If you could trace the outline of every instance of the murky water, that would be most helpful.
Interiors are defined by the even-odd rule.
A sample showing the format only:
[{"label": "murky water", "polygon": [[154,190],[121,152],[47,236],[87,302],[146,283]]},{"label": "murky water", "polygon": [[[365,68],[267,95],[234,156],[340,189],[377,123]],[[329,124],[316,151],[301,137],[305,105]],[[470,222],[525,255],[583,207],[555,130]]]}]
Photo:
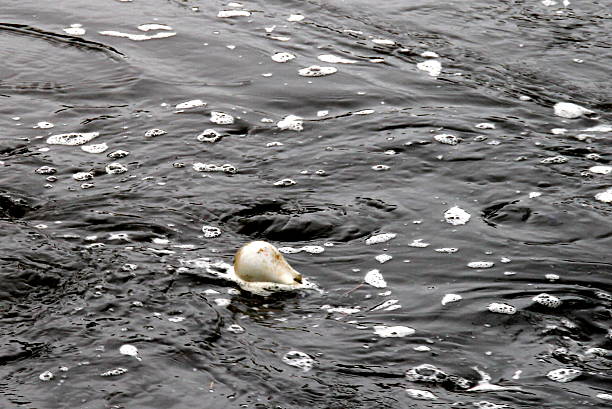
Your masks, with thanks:
[{"label": "murky water", "polygon": [[[54,1],[6,1],[0,26],[0,223],[4,233],[1,245],[0,407],[5,408],[402,408],[449,407],[482,408],[584,408],[611,406],[612,216],[610,68],[612,23],[608,2],[600,1],[293,1]],[[290,264],[320,288],[257,296],[224,279],[223,267],[242,244],[254,239],[268,240],[283,250]]]}]

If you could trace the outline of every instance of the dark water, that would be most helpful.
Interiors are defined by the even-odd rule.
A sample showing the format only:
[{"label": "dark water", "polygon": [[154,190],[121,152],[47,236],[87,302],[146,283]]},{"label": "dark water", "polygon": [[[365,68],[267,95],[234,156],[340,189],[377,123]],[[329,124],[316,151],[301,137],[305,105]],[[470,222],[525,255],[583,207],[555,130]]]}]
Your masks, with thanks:
[{"label": "dark water", "polygon": [[[242,9],[214,1],[3,1],[0,29],[0,224],[4,233],[1,245],[0,408],[506,408],[595,408],[611,406],[612,206],[609,202],[612,115],[610,102],[611,18],[608,1],[574,1],[549,5],[536,1],[242,1]],[[236,249],[252,239],[265,239],[280,247],[323,246],[323,252],[287,254],[292,266],[324,289],[257,297],[213,276],[202,260],[230,262]],[[46,143],[49,135],[99,132],[87,145],[66,146]],[[573,120],[555,115],[553,105],[568,101],[594,111]],[[456,205],[472,216],[464,226],[446,223],[443,213]],[[297,70],[313,65],[338,68],[336,74],[303,78]],[[290,114],[304,118],[303,131],[281,130],[275,124]],[[382,338],[373,327],[412,327],[414,335]],[[380,270],[388,287],[358,286],[373,268]],[[238,172],[197,172],[193,164],[232,164]],[[287,364],[294,350],[313,361],[310,371]],[[151,36],[159,32],[176,34],[145,40],[99,34],[105,31]],[[442,72],[435,77],[416,67],[429,59],[441,62]],[[488,311],[490,303],[504,303],[517,308],[512,316]],[[366,239],[380,233],[396,233],[394,240],[367,246]],[[542,292],[558,298],[562,304],[545,306],[532,300]],[[234,124],[211,123],[213,110],[234,116]],[[325,63],[316,58],[325,53],[352,60],[352,64]],[[217,142],[200,142],[196,137],[208,128],[220,132]],[[433,365],[447,375],[419,381],[409,374],[429,375],[435,371],[421,364]],[[250,16],[217,18],[219,10],[249,10]],[[437,400],[417,400],[405,389],[430,391]],[[462,138],[457,145],[442,144],[433,138],[442,133]],[[208,105],[176,111],[176,104],[199,99]],[[282,64],[270,59],[277,52],[289,52],[297,58]],[[105,168],[114,161],[126,166],[127,173],[108,174]],[[554,369],[579,376],[567,382],[554,381]],[[137,26],[148,23],[167,24],[166,30],[140,31]],[[107,143],[106,152],[89,153],[80,146]],[[222,235],[205,238],[202,226],[218,227]],[[138,348],[138,357],[119,353],[125,344]],[[494,262],[492,268],[469,268],[468,262]],[[445,294],[459,294],[462,300],[442,305]],[[72,24],[81,24],[86,33],[64,32]],[[94,178],[78,182],[72,176],[86,171]],[[130,154],[119,159],[106,156],[120,149]],[[297,183],[283,187],[273,184],[288,177]],[[157,128],[167,133],[147,138],[145,132]],[[382,264],[374,258],[382,253],[394,257]],[[303,21],[286,21],[292,13],[304,15]],[[421,57],[424,51],[436,52],[440,58]],[[459,248],[454,254],[434,251],[443,248]]]}]

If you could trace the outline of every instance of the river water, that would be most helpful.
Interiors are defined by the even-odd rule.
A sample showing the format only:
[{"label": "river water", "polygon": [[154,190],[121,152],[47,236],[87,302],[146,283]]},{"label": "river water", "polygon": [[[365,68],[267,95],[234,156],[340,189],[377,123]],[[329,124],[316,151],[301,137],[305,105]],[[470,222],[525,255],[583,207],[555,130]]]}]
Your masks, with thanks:
[{"label": "river water", "polygon": [[[612,232],[610,63],[612,22],[608,1],[290,1],[101,0],[3,1],[0,28],[0,224],[4,233],[1,243],[0,407],[5,408],[467,408],[596,408],[612,406],[611,373]],[[241,245],[257,238],[281,247],[291,265],[320,288],[259,296],[243,290],[217,274]]]}]

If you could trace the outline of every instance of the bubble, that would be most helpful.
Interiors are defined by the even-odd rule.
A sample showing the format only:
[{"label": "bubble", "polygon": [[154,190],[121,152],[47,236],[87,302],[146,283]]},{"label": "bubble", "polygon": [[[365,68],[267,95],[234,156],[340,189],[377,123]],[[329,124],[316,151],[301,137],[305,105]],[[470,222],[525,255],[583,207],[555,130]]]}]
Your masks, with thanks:
[{"label": "bubble", "polygon": [[421,400],[437,400],[438,398],[431,392],[426,390],[410,389],[406,389],[406,394],[407,392],[408,396],[414,399]]},{"label": "bubble", "polygon": [[388,261],[392,259],[393,257],[387,254],[379,254],[381,255],[377,255],[375,258],[379,263],[383,264]]},{"label": "bubble", "polygon": [[570,119],[574,119],[579,117],[583,115],[592,113],[594,112],[590,110],[576,104],[564,102],[561,102],[554,105],[554,114],[561,117]]},{"label": "bubble", "polygon": [[532,300],[537,303],[551,308],[556,308],[560,306],[562,302],[558,297],[546,293],[542,293],[533,297]]},{"label": "bubble", "polygon": [[154,39],[158,39],[171,37],[177,34],[174,32],[160,32],[152,35],[138,34],[122,33],[124,32],[115,31],[109,30],[111,31],[100,31],[99,34],[101,35],[117,37],[122,38],[127,38],[133,41],[144,41]]},{"label": "bubble", "polygon": [[449,134],[439,134],[432,137],[438,142],[444,144],[452,145],[456,145],[462,141],[462,139],[456,136]]},{"label": "bubble", "polygon": [[201,230],[204,234],[205,239],[206,238],[213,238],[217,237],[221,235],[221,230],[217,227],[206,225],[204,225]]},{"label": "bubble", "polygon": [[128,370],[127,368],[119,367],[102,373],[99,375],[105,377],[114,376],[118,376],[128,372]]},{"label": "bubble", "polygon": [[314,363],[314,359],[308,355],[302,352],[293,350],[286,353],[282,358],[283,362],[290,366],[300,368],[304,372],[306,372],[313,368]]},{"label": "bubble", "polygon": [[41,166],[35,170],[35,173],[45,175],[51,175],[56,173],[57,171],[57,169],[49,166]]},{"label": "bubble", "polygon": [[335,63],[344,64],[353,64],[357,62],[358,61],[343,58],[341,57],[329,54],[322,54],[324,55],[320,55],[316,58],[323,62],[335,64]]},{"label": "bubble", "polygon": [[128,168],[124,165],[121,164],[117,162],[115,162],[108,164],[105,168],[106,174],[120,174],[124,173],[128,171]]},{"label": "bubble", "polygon": [[366,245],[370,245],[382,243],[387,242],[395,238],[398,235],[395,233],[383,233],[375,235],[374,235],[365,240]]},{"label": "bubble", "polygon": [[188,109],[198,107],[202,107],[206,106],[206,103],[199,99],[194,99],[196,100],[192,100],[177,104],[175,108],[178,110]]},{"label": "bubble", "polygon": [[564,383],[572,381],[582,375],[582,371],[578,369],[568,368],[561,368],[548,372],[546,376],[551,380],[557,382]]},{"label": "bubble", "polygon": [[196,139],[201,142],[214,143],[218,141],[223,137],[220,133],[213,129],[207,129],[203,131],[203,132],[196,136]]},{"label": "bubble", "polygon": [[456,302],[462,300],[462,296],[458,294],[447,294],[442,298],[441,303],[443,305],[447,305],[445,304]]},{"label": "bubble", "polygon": [[277,127],[282,130],[303,131],[303,121],[301,117],[293,115],[288,115],[282,120],[277,123]]},{"label": "bubble", "polygon": [[299,75],[307,77],[318,77],[330,75],[335,73],[338,71],[337,68],[329,66],[323,66],[313,65],[308,67],[303,68],[298,71]]},{"label": "bubble", "polygon": [[416,67],[420,70],[427,72],[430,76],[435,77],[439,76],[441,73],[442,67],[441,63],[437,60],[427,60],[423,62],[421,62],[416,64]]},{"label": "bubble", "polygon": [[40,123],[39,121],[35,127],[36,128],[45,129],[49,129],[54,127],[54,124],[49,122],[41,121]]},{"label": "bubble", "polygon": [[372,39],[371,41],[374,43],[378,45],[382,45],[389,46],[395,45],[395,41],[388,39]]},{"label": "bubble", "polygon": [[79,181],[84,181],[93,179],[94,175],[90,172],[78,172],[74,174],[73,175],[73,179]]},{"label": "bubble", "polygon": [[273,183],[274,186],[283,187],[291,186],[296,184],[297,183],[295,180],[287,178],[285,178]]},{"label": "bubble", "polygon": [[516,308],[508,304],[502,303],[490,303],[487,308],[490,312],[512,315],[516,313]]},{"label": "bubble", "polygon": [[384,288],[388,285],[387,284],[384,278],[378,269],[373,269],[366,273],[366,274],[364,278],[365,283],[366,283],[373,286],[377,288]]},{"label": "bubble", "polygon": [[458,207],[459,206],[454,206],[446,211],[444,214],[444,217],[447,223],[457,226],[458,225],[463,225],[467,223],[470,219],[471,215],[464,210]]},{"label": "bubble", "polygon": [[147,137],[154,137],[163,135],[167,133],[165,130],[154,128],[155,129],[151,129],[145,132],[144,136]]},{"label": "bubble", "polygon": [[228,125],[233,124],[235,120],[233,116],[226,113],[216,111],[212,111],[211,113],[210,120],[212,122],[221,125]]},{"label": "bubble", "polygon": [[131,356],[135,357],[136,359],[141,360],[141,359],[138,355],[138,349],[134,346],[129,344],[125,344],[121,346],[119,350],[120,354]]},{"label": "bubble", "polygon": [[245,331],[245,329],[239,325],[237,324],[232,324],[227,327],[227,331],[238,334],[240,333],[244,333]]},{"label": "bubble", "polygon": [[82,145],[90,141],[99,136],[99,132],[92,132],[88,133],[72,133],[51,135],[51,136],[47,138],[46,143],[51,144],[73,146]]},{"label": "bubble", "polygon": [[292,60],[296,58],[297,57],[293,54],[286,52],[278,52],[274,54],[271,57],[272,60],[278,63],[284,63]]},{"label": "bubble", "polygon": [[121,150],[117,150],[112,152],[107,155],[110,158],[115,159],[119,159],[128,156],[130,153],[127,151]]},{"label": "bubble", "polygon": [[433,250],[440,253],[447,253],[449,254],[458,252],[460,250],[457,248],[438,248]]},{"label": "bubble", "polygon": [[142,24],[138,26],[137,25],[137,29],[142,31],[161,30],[168,30],[169,32],[173,28],[167,25],[163,24],[149,23],[151,24]]},{"label": "bubble", "polygon": [[430,244],[430,243],[423,242],[423,239],[416,239],[409,243],[408,246],[418,248],[425,248],[431,245]]},{"label": "bubble", "polygon": [[230,174],[234,174],[238,171],[233,165],[229,164],[224,164],[220,166],[213,164],[206,164],[197,162],[192,165],[192,166],[195,171],[202,172],[221,172]]},{"label": "bubble", "polygon": [[386,165],[380,164],[379,165],[375,165],[370,168],[376,171],[385,171],[390,169],[390,167]]},{"label": "bubble", "polygon": [[39,375],[39,379],[46,382],[49,381],[54,378],[54,374],[53,373],[49,371],[45,371]]},{"label": "bubble", "polygon": [[494,129],[496,128],[495,124],[491,123],[480,123],[475,125],[475,127],[479,129]]},{"label": "bubble", "polygon": [[469,262],[467,265],[469,268],[480,269],[490,268],[494,266],[494,262],[480,261],[476,261],[474,262]]},{"label": "bubble", "polygon": [[612,188],[610,188],[602,192],[598,193],[595,195],[595,199],[602,202],[607,203],[612,203]]},{"label": "bubble", "polygon": [[540,163],[545,164],[560,164],[568,162],[569,159],[567,157],[560,155],[556,155],[558,156],[550,157],[541,160]]}]

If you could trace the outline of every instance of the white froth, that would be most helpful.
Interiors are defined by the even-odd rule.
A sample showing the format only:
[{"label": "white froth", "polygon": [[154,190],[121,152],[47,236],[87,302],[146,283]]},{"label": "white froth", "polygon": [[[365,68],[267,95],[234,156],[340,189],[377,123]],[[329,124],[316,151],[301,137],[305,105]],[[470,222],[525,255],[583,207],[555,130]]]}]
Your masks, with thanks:
[{"label": "white froth", "polygon": [[113,376],[118,376],[128,372],[128,368],[118,367],[107,371],[100,374],[100,376],[106,377]]},{"label": "white froth", "polygon": [[276,124],[279,129],[283,130],[302,131],[303,129],[303,120],[301,117],[293,115],[288,115],[283,119]]},{"label": "white froth", "polygon": [[605,175],[610,174],[612,171],[612,166],[598,165],[599,166],[594,166],[589,168],[589,172],[596,174],[600,174]]},{"label": "white froth", "polygon": [[282,247],[278,248],[279,252],[286,254],[294,254],[302,252],[306,252],[312,254],[319,254],[324,252],[325,251],[324,247],[320,246],[304,246],[300,248],[288,247],[287,245],[286,247]]},{"label": "white froth", "polygon": [[432,137],[438,142],[444,144],[452,145],[456,145],[462,141],[462,139],[454,135],[448,134],[439,134]]},{"label": "white froth", "polygon": [[604,400],[612,401],[612,394],[606,393],[599,393],[595,396],[598,398]]},{"label": "white froth", "polygon": [[117,162],[115,162],[108,164],[105,168],[106,174],[120,174],[124,173],[128,171],[128,168],[124,165]]},{"label": "white froth", "polygon": [[382,233],[380,234],[374,235],[365,240],[366,245],[370,245],[382,243],[389,241],[395,238],[398,235],[395,233]]},{"label": "white froth", "polygon": [[365,277],[364,278],[364,282],[377,288],[386,288],[387,284],[384,278],[378,269],[373,269],[366,273]]},{"label": "white froth", "polygon": [[125,344],[121,346],[119,350],[120,354],[136,357],[135,358],[140,361],[141,359],[138,354],[138,348],[130,344]]},{"label": "white froth", "polygon": [[491,268],[494,266],[494,262],[482,261],[475,261],[474,262],[470,262],[466,265],[470,268],[479,269]]},{"label": "white froth", "polygon": [[353,112],[353,115],[369,115],[374,113],[376,111],[372,109],[365,109],[363,110]]},{"label": "white froth", "polygon": [[148,40],[166,38],[171,37],[177,34],[174,32],[161,32],[151,35],[139,34],[135,34],[125,33],[117,31],[111,31],[100,31],[99,34],[101,35],[117,37],[123,38],[127,38],[133,41],[144,41]]},{"label": "white froth", "polygon": [[73,175],[73,179],[79,181],[84,181],[93,179],[94,175],[90,172],[78,172],[74,174]]},{"label": "white froth", "polygon": [[375,258],[379,263],[383,264],[393,258],[391,255],[385,254],[379,254],[381,255],[377,255]]},{"label": "white froth", "polygon": [[536,198],[541,196],[543,194],[540,192],[530,192],[528,196],[530,198]]},{"label": "white froth", "polygon": [[168,317],[168,321],[171,322],[176,323],[181,322],[185,320],[185,317],[179,316],[174,316],[172,317]]},{"label": "white froth", "polygon": [[589,127],[589,128],[583,130],[583,131],[588,132],[612,132],[612,125],[605,124],[601,124],[593,127]]},{"label": "white froth", "polygon": [[532,300],[537,303],[551,308],[556,308],[560,306],[562,302],[561,299],[555,296],[546,293],[542,293],[533,297]]},{"label": "white froth", "polygon": [[175,108],[178,110],[188,109],[197,107],[201,107],[206,106],[206,103],[199,99],[195,99],[177,104]]},{"label": "white froth", "polygon": [[296,184],[298,183],[294,180],[289,178],[285,178],[277,181],[272,184],[275,186],[280,187],[284,187],[291,186]]},{"label": "white froth", "polygon": [[330,75],[335,73],[338,71],[337,68],[329,66],[323,66],[314,65],[307,67],[303,68],[298,71],[299,75],[306,77],[318,77]]},{"label": "white froth", "polygon": [[35,127],[35,128],[44,129],[49,129],[54,127],[54,124],[50,122],[42,121],[40,123],[39,121]]},{"label": "white froth", "polygon": [[496,129],[495,124],[491,123],[480,123],[475,125],[475,127],[479,129]]},{"label": "white froth", "polygon": [[147,130],[144,135],[146,137],[154,137],[163,135],[167,133],[165,130],[164,130],[156,128],[153,129]]},{"label": "white froth", "polygon": [[428,58],[438,58],[440,57],[439,54],[436,53],[431,51],[425,51],[420,54],[421,57]]},{"label": "white froth", "polygon": [[448,247],[450,248],[438,248],[433,250],[440,253],[447,253],[449,254],[458,252],[460,250],[457,248],[452,248]]},{"label": "white froth", "polygon": [[220,10],[217,15],[217,17],[222,18],[243,17],[247,17],[251,15],[252,14],[248,11],[242,10]]},{"label": "white froth", "polygon": [[218,172],[230,174],[234,174],[237,172],[237,168],[230,164],[217,165],[215,164],[208,164],[197,162],[192,165],[194,170],[200,172]]},{"label": "white froth", "polygon": [[556,155],[558,156],[550,157],[541,160],[540,163],[545,164],[560,164],[568,162],[570,160],[566,157],[561,155]]},{"label": "white froth", "polygon": [[220,307],[225,307],[230,305],[231,304],[231,300],[230,299],[222,298],[216,298],[218,299],[214,299],[215,304]]},{"label": "white froth", "polygon": [[516,313],[516,308],[508,304],[502,303],[490,303],[487,308],[490,312],[512,315]]},{"label": "white froth", "polygon": [[595,195],[595,199],[602,202],[607,203],[612,203],[612,188],[610,188],[602,192],[598,193]]},{"label": "white froth", "polygon": [[90,141],[99,136],[99,132],[91,132],[89,133],[72,133],[51,135],[46,141],[49,144],[63,145],[72,146],[82,145]]},{"label": "white froth", "polygon": [[76,26],[70,26],[72,27],[64,28],[62,30],[69,35],[76,36],[81,36],[85,34],[86,32],[87,31],[83,28],[79,26],[75,27]]},{"label": "white froth", "polygon": [[141,31],[160,30],[165,30],[169,31],[173,28],[167,25],[163,24],[149,23],[151,24],[142,24],[136,27]]},{"label": "white froth", "polygon": [[221,235],[221,230],[217,227],[206,225],[204,225],[201,230],[204,234],[205,239],[206,238],[213,238],[217,237]]},{"label": "white froth", "polygon": [[389,46],[395,45],[395,41],[388,39],[372,39],[371,41],[374,43],[378,45],[382,45]]},{"label": "white froth", "polygon": [[233,124],[235,120],[233,116],[229,114],[221,112],[215,111],[211,111],[210,121],[216,124],[222,125],[226,125]]},{"label": "white froth", "polygon": [[421,400],[437,400],[438,398],[431,392],[426,390],[410,389],[406,389],[406,394],[407,392],[408,396],[414,399]]},{"label": "white froth", "polygon": [[333,307],[330,305],[324,305],[320,308],[323,309],[329,313],[337,313],[346,314],[348,315],[361,312],[361,309],[358,307]]},{"label": "white froth", "polygon": [[286,52],[277,52],[271,56],[271,59],[276,62],[280,63],[284,63],[292,60],[296,58],[297,57],[293,54]]},{"label": "white froth", "polygon": [[569,382],[577,378],[582,375],[582,371],[578,369],[570,368],[558,368],[560,369],[553,370],[547,373],[546,377],[553,381],[563,383]]},{"label": "white froth", "polygon": [[203,132],[196,136],[196,139],[201,142],[205,142],[212,143],[219,141],[222,137],[220,133],[213,129],[207,129],[203,131]]},{"label": "white froth", "polygon": [[285,364],[298,368],[305,372],[309,371],[313,367],[314,363],[314,359],[308,355],[300,351],[290,351],[283,355],[282,359]]},{"label": "white froth", "polygon": [[441,303],[443,305],[447,305],[445,304],[456,302],[461,300],[462,298],[462,296],[458,294],[447,294],[442,298]]},{"label": "white froth", "polygon": [[304,20],[305,17],[303,15],[299,14],[291,14],[287,19],[287,21],[292,22],[299,22],[303,20]]},{"label": "white froth", "polygon": [[425,248],[429,246],[431,244],[429,243],[423,242],[423,239],[416,239],[409,243],[408,246],[418,248]]},{"label": "white froth", "polygon": [[99,144],[95,144],[85,145],[81,146],[81,149],[86,152],[96,154],[105,152],[109,148],[107,144],[105,143],[101,143]]},{"label": "white froth", "polygon": [[383,338],[398,337],[404,337],[409,335],[413,335],[416,331],[412,328],[404,326],[389,326],[382,325],[378,326],[373,326],[375,334]]},{"label": "white froth", "polygon": [[238,334],[240,333],[244,333],[245,331],[245,329],[239,325],[237,324],[232,324],[227,327],[227,331]]},{"label": "white froth", "polygon": [[387,165],[379,164],[371,167],[372,170],[377,171],[385,171],[390,169],[391,168]]},{"label": "white froth", "polygon": [[444,214],[444,217],[447,223],[457,226],[458,225],[463,225],[467,223],[470,219],[471,215],[464,210],[458,207],[459,206],[454,206],[446,211]]},{"label": "white froth", "polygon": [[40,174],[47,175],[51,175],[56,173],[58,169],[48,166],[45,165],[40,167],[35,170],[35,173]]},{"label": "white froth", "polygon": [[564,102],[561,102],[554,105],[554,114],[561,117],[570,119],[574,119],[579,117],[583,115],[592,113],[594,112],[590,110],[576,104]]},{"label": "white froth", "polygon": [[420,70],[427,72],[430,76],[435,77],[439,76],[441,73],[442,67],[441,63],[437,60],[427,60],[416,64],[416,67]]},{"label": "white froth", "polygon": [[357,61],[349,59],[344,58],[337,56],[329,54],[322,54],[317,57],[320,61],[328,63],[337,64],[352,64],[357,62]]}]

